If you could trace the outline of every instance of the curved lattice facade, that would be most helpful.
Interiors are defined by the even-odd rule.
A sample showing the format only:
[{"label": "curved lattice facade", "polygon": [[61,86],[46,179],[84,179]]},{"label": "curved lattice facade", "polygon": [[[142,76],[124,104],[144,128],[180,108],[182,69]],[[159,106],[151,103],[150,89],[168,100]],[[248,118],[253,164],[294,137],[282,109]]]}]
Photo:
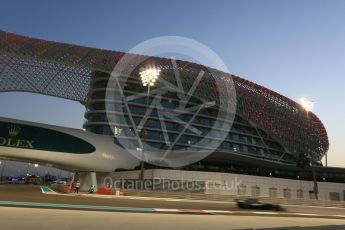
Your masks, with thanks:
[{"label": "curved lattice facade", "polygon": [[[30,38],[0,31],[0,92],[23,91],[44,94],[78,101],[86,105],[87,109],[85,127],[94,132],[104,134],[110,134],[115,131],[104,125],[107,120],[105,112],[105,89],[109,75],[115,66],[125,53],[109,51]],[[225,140],[221,141],[218,150],[223,152],[245,154],[271,160],[287,163],[294,163],[300,153],[314,154],[318,161],[328,151],[329,145],[326,131],[320,120],[311,112],[307,113],[299,104],[273,91],[242,78],[215,70],[212,77],[218,81],[222,81],[223,85],[229,84],[227,78],[231,78],[236,94],[236,115],[231,129],[227,134]],[[218,114],[222,109],[218,99],[228,92],[224,89],[215,90],[211,83],[202,90],[207,98],[216,102],[215,108],[208,108],[200,111],[200,115],[197,116],[195,125],[206,130],[213,122],[213,113]],[[157,148],[166,148],[167,137],[173,143],[173,137],[178,133],[180,128],[174,124],[164,128],[170,132],[168,137],[156,130],[162,128],[159,122],[159,115],[157,114],[150,118],[148,124],[143,127],[147,129],[147,141]],[[167,82],[174,72],[171,59],[149,57],[155,64],[163,69]],[[132,77],[125,87],[123,92],[144,92],[145,89],[141,86],[137,73],[133,72]],[[177,61],[180,70],[191,75],[207,68],[201,65],[181,61]],[[141,119],[145,114],[146,109],[142,98],[129,103],[134,115]],[[202,134],[186,135],[173,147],[180,148],[198,141]],[[175,108],[174,102],[181,99],[178,95],[162,95],[166,105],[166,109]],[[130,127],[121,127],[126,137],[130,139],[131,135]],[[192,84],[193,77],[181,76],[185,84]],[[202,95],[197,95],[187,102],[193,104],[193,100],[198,101],[202,100]],[[131,55],[133,59],[139,59],[144,57],[139,55]]]}]

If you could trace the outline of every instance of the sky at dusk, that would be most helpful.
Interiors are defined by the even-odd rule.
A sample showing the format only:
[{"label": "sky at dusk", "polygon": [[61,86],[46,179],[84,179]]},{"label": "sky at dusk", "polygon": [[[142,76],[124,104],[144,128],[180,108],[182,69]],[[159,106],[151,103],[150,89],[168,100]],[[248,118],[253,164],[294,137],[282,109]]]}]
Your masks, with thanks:
[{"label": "sky at dusk", "polygon": [[[230,72],[269,88],[296,101],[301,97],[306,97],[315,101],[314,112],[322,121],[328,132],[330,143],[328,157],[330,166],[345,167],[345,103],[345,1],[291,0],[232,1],[227,0],[151,1],[69,1],[65,0],[55,1],[30,1],[2,0],[0,11],[0,29],[19,34],[56,41],[119,51],[127,51],[142,41],[159,36],[181,36],[193,39],[206,45],[222,58]],[[25,93],[1,93],[0,98],[0,116],[77,128],[82,128],[85,109],[80,103],[44,96]]]}]

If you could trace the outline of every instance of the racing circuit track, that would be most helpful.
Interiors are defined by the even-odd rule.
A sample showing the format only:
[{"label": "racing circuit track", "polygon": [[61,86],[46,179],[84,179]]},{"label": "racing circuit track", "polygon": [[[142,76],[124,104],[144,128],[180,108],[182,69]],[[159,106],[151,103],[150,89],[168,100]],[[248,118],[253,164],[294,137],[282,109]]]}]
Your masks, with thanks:
[{"label": "racing circuit track", "polygon": [[[131,229],[136,227],[145,220],[151,219],[153,220],[144,225],[148,230],[154,226],[164,226],[168,229],[174,226],[165,226],[166,221],[170,222],[175,219],[188,226],[192,223],[192,220],[198,221],[198,224],[191,225],[191,229],[211,229],[209,224],[204,223],[205,219],[211,223],[216,222],[212,229],[228,229],[231,222],[231,229],[238,229],[252,227],[291,226],[292,222],[295,226],[300,226],[331,225],[335,224],[344,226],[337,228],[334,226],[325,229],[345,229],[345,208],[339,208],[312,207],[300,206],[284,206],[286,212],[283,212],[278,215],[271,215],[271,212],[254,212],[239,210],[233,202],[200,201],[190,200],[135,197],[120,197],[96,195],[78,194],[43,194],[41,190],[40,186],[20,185],[1,185],[0,190],[1,204],[0,211],[2,217],[0,221],[2,226],[12,226],[15,224],[24,228],[29,223],[34,224],[35,215],[30,215],[35,213],[41,217],[51,218],[50,222],[58,225],[62,224],[61,229],[70,229],[68,226],[53,217],[63,216],[68,213],[68,221],[84,228],[86,222],[88,227],[94,226],[101,219],[107,219],[107,217],[112,216],[111,220],[103,220],[104,227],[119,223]],[[16,222],[10,217],[10,213],[14,213],[22,218],[27,219],[25,223],[21,222]],[[151,213],[153,209],[161,210],[168,214],[161,214]],[[84,222],[79,220],[81,215],[88,216]],[[203,213],[199,210],[214,210],[209,213]],[[136,222],[130,221],[133,216],[139,221]],[[184,210],[183,212],[177,213],[172,210]],[[326,216],[334,216],[330,218],[323,218]],[[29,219],[28,215],[34,217]],[[324,229],[319,226],[317,229]],[[99,207],[109,207],[106,209]],[[82,212],[79,210],[89,210]],[[211,215],[201,215],[203,214],[213,214]],[[158,219],[154,217],[160,215]]]}]

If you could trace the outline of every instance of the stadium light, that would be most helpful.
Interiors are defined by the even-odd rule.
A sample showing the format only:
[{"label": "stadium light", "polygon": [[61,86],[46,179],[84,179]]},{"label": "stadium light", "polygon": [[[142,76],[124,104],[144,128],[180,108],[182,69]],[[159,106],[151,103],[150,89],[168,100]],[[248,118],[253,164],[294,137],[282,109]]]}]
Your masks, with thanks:
[{"label": "stadium light", "polygon": [[[151,66],[139,72],[140,77],[142,82],[142,84],[145,88],[147,85],[147,99],[146,104],[148,110],[149,105],[150,87],[153,87],[159,76],[161,71],[162,70],[156,67]],[[140,168],[141,166],[140,179],[143,180],[144,178],[144,146],[143,144],[141,151],[141,157]]]},{"label": "stadium light", "polygon": [[148,68],[143,70],[138,74],[140,75],[143,86],[147,86],[150,87],[154,86],[155,83],[158,78],[159,75],[161,71],[162,70],[156,67],[150,67]]},{"label": "stadium light", "polygon": [[312,111],[314,107],[314,101],[312,101],[306,98],[302,97],[301,99],[300,97],[300,105],[308,112]]}]

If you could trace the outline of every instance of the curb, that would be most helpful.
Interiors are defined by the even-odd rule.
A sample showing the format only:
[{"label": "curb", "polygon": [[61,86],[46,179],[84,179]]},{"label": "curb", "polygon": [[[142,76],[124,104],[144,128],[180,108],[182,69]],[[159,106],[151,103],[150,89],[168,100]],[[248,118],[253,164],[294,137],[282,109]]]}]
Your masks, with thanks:
[{"label": "curb", "polygon": [[49,187],[45,186],[40,186],[41,192],[44,194],[59,194],[57,193]]}]

